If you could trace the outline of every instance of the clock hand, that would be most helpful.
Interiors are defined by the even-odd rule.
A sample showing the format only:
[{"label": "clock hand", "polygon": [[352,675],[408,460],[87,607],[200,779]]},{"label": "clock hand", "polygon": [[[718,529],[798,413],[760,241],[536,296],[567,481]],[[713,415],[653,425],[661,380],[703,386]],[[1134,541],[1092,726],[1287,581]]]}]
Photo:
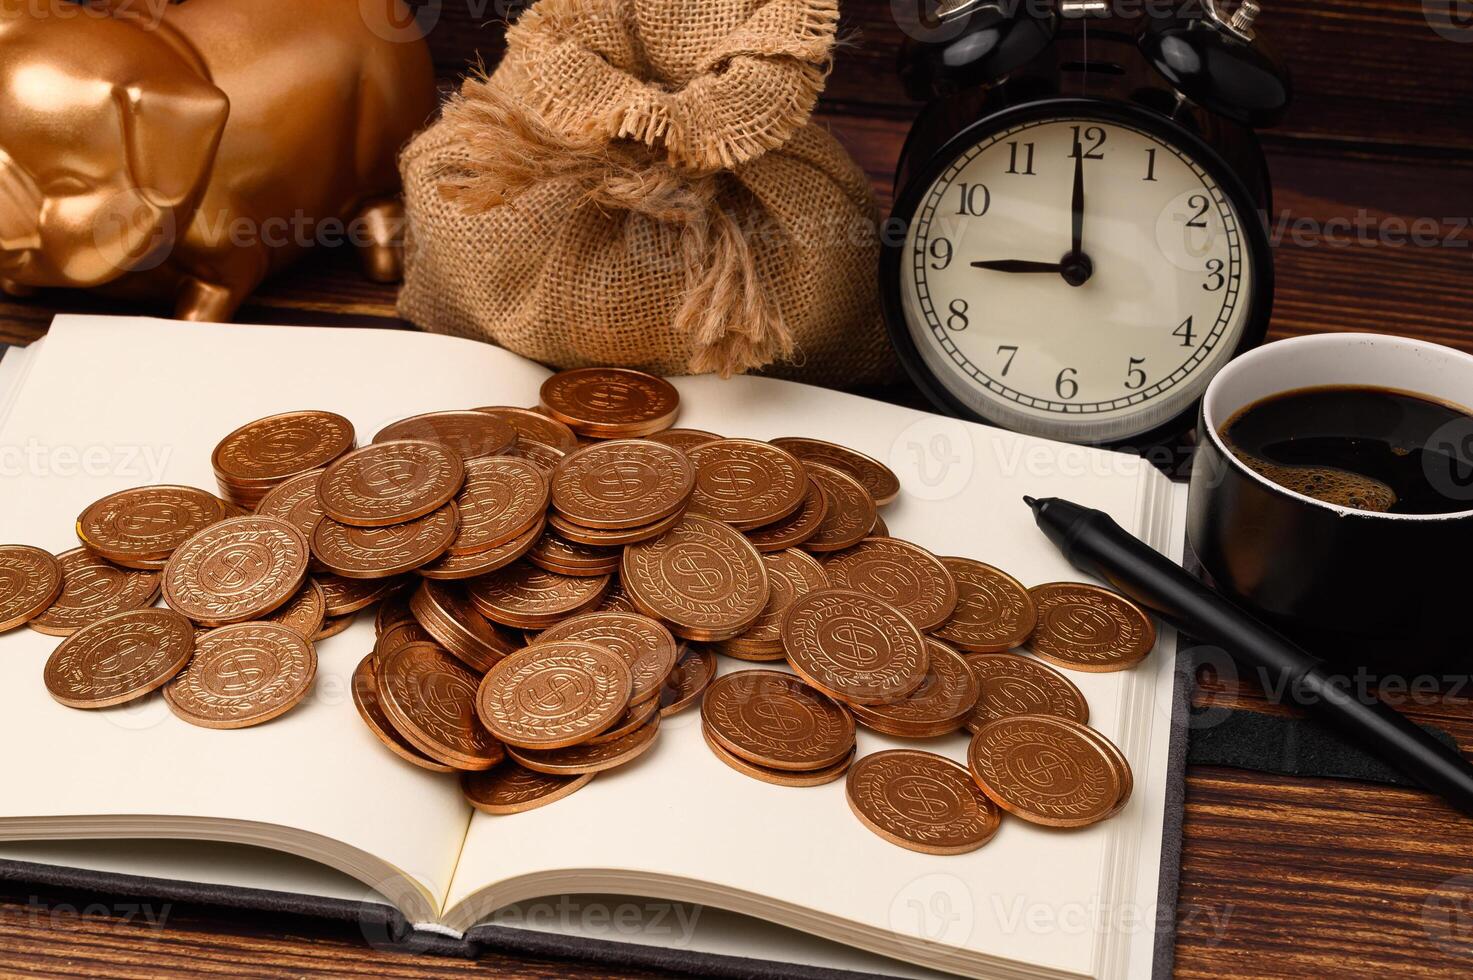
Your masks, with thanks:
[{"label": "clock hand", "polygon": [[1061,263],[1051,263],[1022,260],[1007,259],[1001,260],[974,261],[969,264],[975,268],[1008,273],[1061,273],[1062,269]]},{"label": "clock hand", "polygon": [[1085,203],[1083,172],[1084,151],[1081,143],[1076,140],[1074,153],[1075,165],[1071,201],[1071,248],[1058,265],[1063,278],[1070,286],[1077,287],[1083,285],[1092,275],[1092,263],[1082,249],[1082,234]]},{"label": "clock hand", "polygon": [[1071,205],[1072,228],[1071,247],[1071,255],[1082,255],[1082,234],[1084,210],[1083,156],[1082,145],[1076,141],[1074,157],[1075,161]]}]

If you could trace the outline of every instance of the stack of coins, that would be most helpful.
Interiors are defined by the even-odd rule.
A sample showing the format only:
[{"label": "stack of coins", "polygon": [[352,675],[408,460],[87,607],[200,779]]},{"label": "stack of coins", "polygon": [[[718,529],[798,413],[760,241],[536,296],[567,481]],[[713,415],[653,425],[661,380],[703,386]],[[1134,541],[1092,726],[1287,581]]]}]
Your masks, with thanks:
[{"label": "stack of coins", "polygon": [[[600,611],[571,616],[537,636],[535,646],[522,647],[515,634],[484,618],[471,604],[461,585],[423,580],[405,603],[391,598],[379,608],[375,648],[354,670],[353,697],[365,724],[394,753],[412,764],[437,772],[460,772],[466,798],[479,809],[494,814],[521,812],[559,800],[590,782],[594,774],[632,761],[652,747],[660,719],[695,704],[715,675],[715,658],[706,650],[687,650],[658,622],[631,611]],[[424,728],[431,700],[442,717],[442,728],[433,733]]]},{"label": "stack of coins", "polygon": [[[593,774],[627,764],[646,752],[653,744],[659,728],[658,687],[637,681],[626,659],[608,645],[571,639],[545,639],[504,660],[484,676],[476,696],[476,711],[483,725],[506,745],[509,756],[522,767],[545,775],[578,776]],[[592,629],[591,635],[604,639],[606,629],[623,629],[622,624]],[[674,661],[674,641],[665,633],[669,663]],[[646,642],[660,642],[653,637],[636,636],[642,655]],[[643,699],[637,706],[631,700],[637,695]]]},{"label": "stack of coins", "polygon": [[372,444],[344,455],[325,469],[317,489],[324,516],[316,525],[311,541],[313,555],[324,567],[344,578],[377,579],[410,572],[446,554],[458,535],[459,515],[454,500],[466,480],[466,462],[453,448],[425,440],[398,440]]},{"label": "stack of coins", "polygon": [[617,368],[585,368],[559,372],[544,382],[539,393],[541,411],[570,428],[578,436],[601,439],[618,439],[648,435],[670,428],[678,414],[680,402],[678,391],[665,380],[636,370]]},{"label": "stack of coins", "polygon": [[526,458],[548,457],[553,465],[565,454],[578,447],[579,442],[577,434],[566,425],[538,410],[503,406],[491,406],[476,409],[476,411],[491,415],[503,421],[517,433],[517,441],[510,453]]},{"label": "stack of coins", "polygon": [[518,431],[507,421],[492,412],[470,411],[440,411],[413,416],[387,425],[374,436],[372,443],[407,441],[425,441],[432,442],[452,451],[464,461],[506,454],[512,450],[518,441]]},{"label": "stack of coins", "polygon": [[257,420],[239,428],[222,439],[213,453],[212,463],[218,484],[225,499],[246,510],[253,510],[272,488],[291,477],[326,465],[354,448],[356,436],[352,424],[339,414],[323,411],[299,411],[284,413]]},{"label": "stack of coins", "polygon": [[570,576],[548,571],[528,562],[519,562],[491,574],[479,577],[468,584],[467,591],[472,606],[486,618],[500,625],[528,630],[543,629],[598,606],[610,587],[611,576]]},{"label": "stack of coins", "polygon": [[822,564],[810,554],[794,547],[761,555],[769,587],[768,600],[757,620],[739,634],[720,642],[717,647],[720,652],[736,659],[750,661],[780,661],[784,659],[781,627],[784,614],[795,599],[830,585],[829,577]]},{"label": "stack of coins", "polygon": [[[1031,823],[1052,827],[1069,828],[1085,826],[1115,815],[1127,804],[1132,788],[1131,770],[1123,754],[1113,743],[1087,725],[1065,718],[1047,715],[1021,715],[997,718],[979,728],[968,748],[968,768],[983,793],[999,807]],[[1046,769],[1052,778],[1039,775]]]},{"label": "stack of coins", "polygon": [[600,548],[615,548],[661,536],[682,518],[694,489],[695,469],[682,451],[646,440],[614,440],[586,446],[564,457],[554,469],[550,497],[553,509],[548,521],[553,530],[569,542]]},{"label": "stack of coins", "polygon": [[[321,588],[307,581],[306,539],[292,526],[273,518],[249,516],[228,518],[191,533],[171,555],[161,573],[123,569],[81,548],[62,556],[63,589],[53,605],[30,623],[37,630],[66,637],[47,662],[44,680],[50,694],[61,703],[78,708],[102,708],[131,701],[160,690],[173,713],[189,723],[210,728],[243,728],[278,717],[302,701],[312,686],[317,664],[312,638],[325,622],[326,603]],[[170,609],[148,609],[162,590]]]},{"label": "stack of coins", "polygon": [[52,601],[25,621],[34,631],[64,637],[112,615],[151,606],[160,594],[161,575],[157,572],[127,569],[112,563],[82,546],[56,556],[55,561],[61,573],[62,588]]},{"label": "stack of coins", "polygon": [[[959,853],[987,843],[1006,814],[1045,826],[1077,827],[1117,814],[1131,796],[1131,770],[1120,750],[1091,728],[1085,696],[1057,667],[1095,672],[1133,667],[1155,644],[1151,622],[1129,601],[1098,586],[1052,582],[1031,588],[980,560],[940,556],[889,535],[878,509],[898,497],[900,482],[884,464],[839,445],[797,436],[764,442],[674,427],[680,396],[666,381],[631,370],[591,368],[557,374],[543,386],[537,410],[502,406],[428,413],[390,424],[359,449],[350,422],[327,411],[290,412],[249,423],[224,437],[212,456],[224,500],[194,487],[158,486],[121,491],[90,505],[76,521],[82,546],[57,557],[35,548],[0,545],[0,631],[24,624],[64,638],[46,666],[45,686],[61,704],[96,709],[160,692],[174,713],[189,723],[222,729],[261,724],[286,713],[312,689],[317,644],[375,605],[375,643],[354,669],[351,692],[364,725],[399,759],[433,772],[457,774],[467,801],[487,814],[522,812],[569,796],[597,775],[647,757],[665,717],[700,705],[704,740],[718,762],[741,775],[779,786],[817,786],[843,778],[854,816],[883,839],[932,854]],[[968,766],[915,749],[858,755],[857,725],[892,738],[932,740],[969,733]],[[720,656],[789,666],[717,674]]]},{"label": "stack of coins", "polygon": [[857,746],[854,719],[843,707],[786,672],[755,669],[726,674],[711,685],[701,703],[703,732],[709,748],[723,763],[744,774],[778,785],[811,786],[830,782],[844,775],[854,757]]},{"label": "stack of coins", "polygon": [[408,761],[434,771],[477,771],[491,768],[504,760],[504,747],[476,721],[473,703],[479,675],[434,643],[408,642],[394,649],[371,653],[360,662],[353,676],[353,695],[362,719],[384,744]]},{"label": "stack of coins", "polygon": [[175,550],[193,534],[232,515],[225,501],[205,491],[186,486],[152,486],[131,489],[108,495],[87,508],[77,519],[76,534],[89,550],[114,564],[133,569],[161,571]]},{"label": "stack of coins", "polygon": [[517,637],[486,620],[471,604],[462,587],[454,583],[443,583],[426,579],[411,594],[408,605],[411,621],[431,639],[473,670],[483,674],[504,657],[522,646]]},{"label": "stack of coins", "polygon": [[850,708],[857,720],[875,731],[900,738],[932,738],[958,731],[974,713],[981,691],[980,683],[968,662],[952,648],[932,638],[926,638],[927,668],[921,684],[901,699],[875,704],[851,703]]}]

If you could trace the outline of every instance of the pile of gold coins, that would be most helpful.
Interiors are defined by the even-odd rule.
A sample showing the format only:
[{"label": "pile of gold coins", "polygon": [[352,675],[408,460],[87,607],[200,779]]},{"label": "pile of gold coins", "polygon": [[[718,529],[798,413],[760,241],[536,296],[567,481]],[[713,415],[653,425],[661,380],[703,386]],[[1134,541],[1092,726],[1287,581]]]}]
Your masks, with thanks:
[{"label": "pile of gold coins", "polygon": [[[0,630],[25,625],[64,638],[45,666],[45,687],[58,702],[81,709],[117,705],[160,690],[174,714],[195,725],[229,729],[267,722],[296,706],[312,688],[318,642],[375,604],[376,645],[353,671],[352,696],[365,725],[399,758],[433,772],[458,773],[466,799],[486,813],[514,813],[544,805],[645,754],[658,738],[661,719],[699,703],[703,735],[713,755],[736,772],[780,786],[813,786],[843,778],[856,817],[887,841],[934,854],[979,848],[998,830],[1002,810],[1039,825],[1076,828],[1116,814],[1131,796],[1131,770],[1120,750],[1089,726],[1085,697],[1054,665],[1093,672],[1133,667],[1155,644],[1151,622],[1123,597],[1088,584],[1052,583],[1029,589],[997,568],[968,558],[940,557],[889,534],[877,511],[901,493],[897,477],[881,463],[838,445],[801,437],[757,441],[674,427],[680,397],[665,380],[625,369],[578,369],[548,379],[537,408],[495,407],[424,414],[390,424],[360,448],[351,422],[329,411],[296,411],[250,422],[223,438],[212,457],[220,495],[189,487],[151,486],[114,493],[86,509],[76,522],[81,547],[57,556],[26,546],[0,546]],[[967,767],[925,750],[893,750],[856,758],[856,724],[897,738],[930,739],[971,732]],[[793,672],[756,667],[718,675],[718,657],[787,664]]]}]

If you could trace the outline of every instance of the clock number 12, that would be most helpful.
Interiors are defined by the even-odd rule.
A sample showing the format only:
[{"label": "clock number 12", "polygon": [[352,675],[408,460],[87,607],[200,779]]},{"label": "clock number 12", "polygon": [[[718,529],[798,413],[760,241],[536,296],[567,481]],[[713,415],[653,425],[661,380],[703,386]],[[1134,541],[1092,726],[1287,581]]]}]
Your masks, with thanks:
[{"label": "clock number 12", "polygon": [[1069,155],[1070,159],[1081,155],[1086,160],[1103,160],[1102,148],[1106,140],[1106,134],[1103,128],[1098,126],[1091,126],[1083,129],[1082,137],[1093,144],[1086,150],[1081,139],[1081,127],[1076,125],[1071,127],[1073,132],[1073,149]]}]

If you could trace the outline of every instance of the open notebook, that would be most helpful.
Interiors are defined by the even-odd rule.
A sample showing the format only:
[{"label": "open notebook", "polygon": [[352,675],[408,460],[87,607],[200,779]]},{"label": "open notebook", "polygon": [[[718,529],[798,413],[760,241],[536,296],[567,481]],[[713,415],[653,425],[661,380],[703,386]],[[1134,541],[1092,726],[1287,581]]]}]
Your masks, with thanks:
[{"label": "open notebook", "polygon": [[[286,893],[391,903],[417,928],[457,937],[488,921],[516,928],[579,931],[510,915],[523,901],[568,893],[642,896],[708,907],[707,925],[652,940],[753,957],[917,976],[909,965],[973,976],[1118,978],[1149,975],[1157,911],[1175,636],[1168,630],[1143,666],[1115,674],[1070,674],[1091,703],[1091,723],[1122,747],[1135,773],[1135,795],[1118,817],[1081,831],[1054,832],[1010,818],[986,847],[962,856],[929,856],[898,848],[871,833],[847,810],[843,782],[796,790],[739,776],[709,753],[694,710],[666,719],[654,750],[562,801],[521,815],[492,817],[471,810],[452,779],[408,766],[386,750],[359,720],[349,694],[349,673],[374,640],[368,620],[319,644],[320,672],[308,701],[277,721],[242,731],[211,731],[179,722],[158,696],[107,711],[71,711],[48,698],[40,674],[57,640],[23,628],[0,639],[0,841],[51,841],[0,849],[0,857]],[[209,453],[220,437],[244,421],[283,410],[327,407],[351,418],[365,439],[388,421],[422,411],[492,404],[533,405],[546,369],[502,350],[465,340],[398,331],[202,325],[143,319],[59,316],[47,338],[0,361],[0,539],[60,551],[76,546],[72,523],[86,504],[116,489],[155,481],[214,487]],[[837,441],[892,463],[905,488],[883,515],[893,532],[940,553],[970,556],[1001,566],[1027,584],[1078,577],[1036,531],[1021,495],[1064,496],[1103,509],[1158,548],[1179,557],[1182,535],[1176,493],[1153,468],[1132,457],[1038,440],[825,390],[769,379],[674,378],[683,400],[679,425],[760,438],[803,434]],[[89,842],[139,838],[264,847],[296,859],[242,860],[239,848],[165,842],[131,846]],[[884,961],[821,944],[805,949],[790,930],[894,959]],[[923,746],[964,761],[966,740],[958,734]],[[860,755],[902,744],[860,728]]]}]

